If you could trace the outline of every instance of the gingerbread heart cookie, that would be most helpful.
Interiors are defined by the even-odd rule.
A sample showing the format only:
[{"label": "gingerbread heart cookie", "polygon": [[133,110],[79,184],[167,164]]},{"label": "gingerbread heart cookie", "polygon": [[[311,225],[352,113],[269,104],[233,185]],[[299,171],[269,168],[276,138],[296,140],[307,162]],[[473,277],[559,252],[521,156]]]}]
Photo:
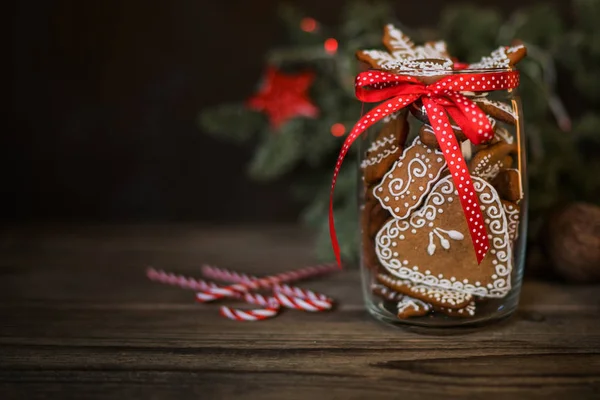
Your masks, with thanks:
[{"label": "gingerbread heart cookie", "polygon": [[[373,196],[366,196],[365,203],[360,207],[361,225],[361,240],[363,263],[371,269],[377,271],[380,267],[377,257],[374,250],[374,237],[390,216],[389,212],[382,208],[378,201]],[[371,193],[373,188],[367,188],[367,193]]]},{"label": "gingerbread heart cookie", "polygon": [[409,126],[407,120],[407,113],[403,112],[398,114],[384,122],[383,128],[367,151],[365,159],[362,161],[361,166],[365,183],[370,184],[379,182],[383,176],[400,156],[409,131]]},{"label": "gingerbread heart cookie", "polygon": [[405,296],[397,303],[397,315],[399,319],[405,319],[413,317],[421,316],[425,315],[431,311],[431,305],[424,302],[423,301],[406,296]]},{"label": "gingerbread heart cookie", "polygon": [[473,296],[469,294],[453,290],[430,286],[422,284],[415,284],[409,280],[397,279],[386,274],[381,273],[376,276],[378,282],[393,290],[435,306],[458,309],[465,307],[472,301]]},{"label": "gingerbread heart cookie", "polygon": [[483,297],[504,297],[511,288],[510,275],[512,268],[512,251],[508,234],[508,225],[503,206],[495,189],[484,180],[478,177],[472,177],[473,184],[479,199],[481,209],[489,237],[490,249],[480,264],[477,263],[474,249],[470,239],[469,230],[451,175],[439,181],[433,188],[421,208],[405,220],[393,219],[386,223],[375,238],[377,256],[381,264],[390,273],[396,277],[436,287],[455,290]]},{"label": "gingerbread heart cookie", "polygon": [[407,217],[409,213],[420,205],[431,188],[439,178],[447,166],[442,152],[426,147],[417,136],[411,145],[405,149],[402,155],[395,163],[390,171],[385,174],[382,180],[374,189],[373,194],[380,202],[383,208],[387,210],[396,218],[402,219]]},{"label": "gingerbread heart cookie", "polygon": [[503,207],[506,214],[507,221],[508,225],[508,232],[509,238],[511,242],[518,238],[518,234],[520,218],[520,208],[517,204],[507,201],[502,200]]}]

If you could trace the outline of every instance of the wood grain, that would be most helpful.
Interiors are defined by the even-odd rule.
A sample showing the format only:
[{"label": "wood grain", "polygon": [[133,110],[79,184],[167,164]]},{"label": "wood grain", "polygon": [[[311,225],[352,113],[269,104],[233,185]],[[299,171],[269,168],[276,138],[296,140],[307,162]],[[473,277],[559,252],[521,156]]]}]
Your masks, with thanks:
[{"label": "wood grain", "polygon": [[327,293],[340,302],[331,313],[315,314],[288,311],[272,320],[256,323],[236,323],[219,317],[216,304],[202,305],[193,302],[193,293],[146,281],[143,271],[149,265],[199,277],[199,265],[205,262],[253,273],[268,273],[308,265],[313,261],[310,236],[294,227],[270,227],[202,228],[187,225],[137,226],[39,227],[11,227],[0,233],[0,399],[75,398],[128,398],[277,399],[336,398],[343,399],[400,398],[407,399],[433,397],[482,399],[499,398],[539,399],[600,397],[600,290],[599,286],[567,286],[538,282],[525,282],[519,312],[510,320],[484,329],[452,335],[424,335],[380,324],[367,314],[362,304],[358,272],[352,268],[307,284],[311,289]]}]

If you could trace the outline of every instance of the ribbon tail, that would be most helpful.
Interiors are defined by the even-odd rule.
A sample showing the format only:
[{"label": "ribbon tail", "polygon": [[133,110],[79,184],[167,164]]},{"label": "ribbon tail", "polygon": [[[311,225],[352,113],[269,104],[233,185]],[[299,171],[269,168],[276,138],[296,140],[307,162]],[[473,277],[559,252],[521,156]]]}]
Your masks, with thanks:
[{"label": "ribbon tail", "polygon": [[446,107],[446,111],[461,128],[466,137],[475,145],[479,145],[492,139],[494,135],[494,132],[490,121],[486,115],[473,101],[459,93],[454,92],[446,94],[452,102],[454,106]]},{"label": "ribbon tail", "polygon": [[336,232],[335,229],[334,215],[333,208],[333,196],[334,195],[330,196],[329,215],[329,226],[330,236],[332,247],[336,260],[337,264],[340,269],[342,268],[341,259],[341,254]]},{"label": "ribbon tail", "polygon": [[448,116],[444,107],[438,104],[433,100],[429,98],[423,98],[423,102],[427,110],[428,117],[446,161],[448,168],[450,172],[461,204],[472,241],[477,261],[479,265],[489,250],[489,240],[482,213],[480,208],[478,196],[473,184],[472,179],[462,154],[460,146],[452,130]]},{"label": "ribbon tail", "polygon": [[395,97],[380,104],[362,117],[355,125],[350,134],[345,140],[337,160],[335,167],[331,186],[329,206],[329,226],[332,249],[339,267],[342,269],[340,248],[335,229],[335,225],[333,208],[334,198],[334,190],[342,163],[351,146],[356,139],[370,127],[387,116],[394,113],[410,104],[419,98],[421,94],[408,94]]}]

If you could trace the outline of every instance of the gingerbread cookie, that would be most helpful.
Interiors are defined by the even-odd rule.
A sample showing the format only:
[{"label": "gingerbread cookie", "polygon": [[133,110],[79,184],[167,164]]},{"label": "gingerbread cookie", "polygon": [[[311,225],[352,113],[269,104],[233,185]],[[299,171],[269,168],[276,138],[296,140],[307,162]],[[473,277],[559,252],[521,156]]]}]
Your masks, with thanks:
[{"label": "gingerbread cookie", "polygon": [[527,53],[526,47],[520,42],[515,42],[513,46],[502,46],[495,50],[488,56],[483,57],[480,61],[469,65],[468,69],[503,69],[512,67],[515,65],[525,57]]},{"label": "gingerbread cookie", "polygon": [[484,98],[473,100],[476,104],[483,112],[487,114],[491,117],[497,120],[513,125],[515,125],[517,120],[517,113],[511,105],[502,102],[489,100]]},{"label": "gingerbread cookie", "polygon": [[489,238],[490,249],[479,265],[470,239],[469,230],[451,175],[439,181],[433,188],[421,208],[405,220],[392,219],[386,223],[375,238],[377,256],[382,266],[395,277],[445,289],[450,289],[485,297],[504,297],[510,289],[510,274],[512,270],[512,251],[508,234],[508,225],[498,193],[489,183],[478,177],[472,177],[473,184],[479,200]]},{"label": "gingerbread cookie", "polygon": [[416,137],[411,145],[405,149],[402,155],[395,163],[390,171],[385,174],[380,184],[374,187],[373,195],[381,202],[382,207],[387,210],[396,218],[406,218],[410,212],[419,206],[431,188],[439,178],[442,172],[447,166],[442,152],[428,148]]},{"label": "gingerbread cookie", "polygon": [[494,144],[501,141],[511,144],[515,143],[514,142],[514,138],[505,128],[498,126],[497,126],[495,130],[495,132],[493,140],[490,144]]},{"label": "gingerbread cookie", "polygon": [[[473,156],[469,163],[469,170],[472,176],[476,176],[488,180],[492,180],[497,176],[501,169],[508,167],[512,164],[512,158],[508,159],[507,157],[512,153],[517,153],[518,149],[517,145],[504,142],[498,142],[498,143],[482,149]],[[508,165],[504,164],[508,161]]]},{"label": "gingerbread cookie", "polygon": [[435,312],[436,311],[452,317],[459,317],[464,318],[473,317],[476,312],[476,305],[475,301],[471,301],[468,305],[463,308],[457,309],[448,308],[444,307],[434,307]]},{"label": "gingerbread cookie", "polygon": [[[515,141],[514,137],[504,128],[497,123],[494,128],[494,136],[489,142],[478,145],[473,145],[472,149],[474,153],[475,153],[488,148],[493,145],[497,144],[501,142],[506,143],[513,144]],[[510,162],[503,162],[505,168],[510,168],[512,165],[512,156]],[[505,161],[509,161],[507,158]]]},{"label": "gingerbread cookie", "polygon": [[511,169],[504,169],[497,174],[491,182],[492,184],[497,190],[501,198],[514,203],[518,203],[523,197],[523,193],[521,177],[519,170],[510,168]]},{"label": "gingerbread cookie", "polygon": [[401,300],[404,296],[403,294],[395,291],[383,285],[379,284],[373,284],[371,288],[372,293],[377,296],[387,301],[394,301],[396,302]]},{"label": "gingerbread cookie", "polygon": [[390,213],[382,207],[380,203],[376,201],[373,205],[370,216],[370,223],[369,236],[374,238],[377,233],[380,229],[390,217]]},{"label": "gingerbread cookie", "polygon": [[360,207],[361,219],[361,246],[362,250],[361,255],[363,264],[371,270],[374,271],[378,271],[381,267],[374,249],[374,240],[372,232],[378,227],[372,223],[371,216],[373,205],[378,204],[374,201],[369,201]]},{"label": "gingerbread cookie", "polygon": [[397,303],[397,315],[399,319],[406,319],[412,317],[425,316],[431,309],[431,305],[428,304],[420,300],[416,299],[406,296],[405,296]]},{"label": "gingerbread cookie", "polygon": [[374,240],[363,236],[361,238],[361,242],[362,252],[361,256],[363,264],[370,270],[376,272],[380,270],[381,268],[378,258],[376,254],[374,244]]},{"label": "gingerbread cookie", "polygon": [[382,207],[376,199],[370,200],[369,198],[361,209],[361,224],[364,232],[369,238],[373,238],[386,221],[390,218],[390,213]]},{"label": "gingerbread cookie", "polygon": [[[417,101],[410,106],[410,112],[416,119],[424,123],[427,128],[426,132],[422,126],[419,134],[422,142],[429,147],[439,149],[439,145],[433,131],[428,117],[424,107],[421,103]],[[461,128],[449,117],[454,134],[456,135],[459,142],[467,139],[466,135],[463,133]],[[487,115],[487,117],[494,132],[497,124],[495,119]],[[486,144],[490,143],[494,140],[492,137],[492,140]]]},{"label": "gingerbread cookie", "polygon": [[424,123],[425,124],[430,125],[430,122],[427,114],[426,109],[421,100],[417,100],[409,106],[409,109],[412,115],[418,120]]},{"label": "gingerbread cookie", "polygon": [[368,64],[373,68],[393,70],[452,70],[453,64],[447,51],[446,43],[442,41],[433,42],[429,42],[422,46],[416,46],[410,38],[392,25],[388,24],[384,29],[383,43],[388,51],[374,50],[362,50],[356,52],[356,57],[361,61]]},{"label": "gingerbread cookie", "polygon": [[397,279],[386,274],[381,273],[377,275],[377,281],[382,284],[393,290],[406,295],[423,301],[434,306],[458,309],[465,307],[472,301],[473,297],[471,294],[461,292],[437,287],[433,287],[422,284],[415,284],[408,280]]},{"label": "gingerbread cookie", "polygon": [[[419,137],[422,143],[428,147],[434,149],[440,149],[439,144],[434,132],[433,128],[429,125],[425,124],[421,128],[419,132]],[[452,125],[453,132],[459,142],[467,141],[467,138],[459,127],[455,125]]]},{"label": "gingerbread cookie", "polygon": [[502,200],[503,208],[506,214],[507,221],[508,225],[508,232],[509,238],[511,242],[518,238],[518,234],[520,218],[520,208],[517,204],[507,201]]},{"label": "gingerbread cookie", "polygon": [[363,170],[364,181],[368,184],[376,183],[380,181],[383,176],[400,156],[409,131],[409,126],[407,120],[407,113],[403,112],[398,114],[384,122],[383,128],[375,140],[367,151],[365,159],[360,163]]}]

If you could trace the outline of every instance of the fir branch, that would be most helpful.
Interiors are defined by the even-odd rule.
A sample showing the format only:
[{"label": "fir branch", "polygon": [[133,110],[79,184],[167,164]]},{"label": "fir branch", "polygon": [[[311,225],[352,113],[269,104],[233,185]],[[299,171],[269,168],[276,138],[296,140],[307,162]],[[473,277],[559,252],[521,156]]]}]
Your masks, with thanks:
[{"label": "fir branch", "polygon": [[254,179],[260,181],[270,181],[278,178],[289,172],[298,165],[302,158],[303,139],[301,135],[295,134],[295,132],[301,132],[303,122],[300,118],[288,122],[283,126],[279,132],[274,132],[270,129],[262,133],[263,139],[259,145],[250,163],[248,173]]},{"label": "fir branch", "polygon": [[265,122],[264,116],[254,111],[249,109],[242,103],[233,103],[229,104],[223,104],[204,109],[200,113],[198,117],[198,124],[203,131],[209,134],[238,143],[245,142],[252,138],[257,131],[262,127]]},{"label": "fir branch", "polygon": [[325,51],[323,45],[308,46],[297,48],[294,47],[278,48],[270,50],[267,54],[266,59],[269,64],[280,65],[287,63],[309,63],[321,60],[330,60],[334,57]]}]

